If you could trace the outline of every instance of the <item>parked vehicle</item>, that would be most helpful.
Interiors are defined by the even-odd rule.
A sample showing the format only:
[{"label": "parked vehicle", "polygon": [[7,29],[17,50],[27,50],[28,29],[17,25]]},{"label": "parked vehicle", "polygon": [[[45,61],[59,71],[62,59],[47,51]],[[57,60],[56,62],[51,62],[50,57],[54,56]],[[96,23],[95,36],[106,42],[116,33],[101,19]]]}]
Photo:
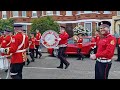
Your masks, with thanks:
[{"label": "parked vehicle", "polygon": [[[87,37],[83,37],[83,43],[82,44],[83,46],[81,50],[81,53],[84,55],[91,56],[89,55],[94,53],[93,47],[95,46],[95,44],[91,42],[91,38],[93,37],[89,36],[85,36]],[[77,43],[72,39],[74,38],[69,38],[68,41],[68,43],[65,54],[68,55],[77,55],[77,47],[78,49]],[[59,47],[54,47],[56,48],[49,48],[47,49],[49,54],[53,56],[57,56],[58,55],[58,51]]]}]

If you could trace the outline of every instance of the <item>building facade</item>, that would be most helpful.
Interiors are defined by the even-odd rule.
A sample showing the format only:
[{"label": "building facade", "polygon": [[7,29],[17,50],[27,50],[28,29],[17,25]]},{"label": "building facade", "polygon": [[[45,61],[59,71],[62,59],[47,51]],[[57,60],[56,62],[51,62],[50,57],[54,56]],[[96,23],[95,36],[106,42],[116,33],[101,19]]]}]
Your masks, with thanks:
[{"label": "building facade", "polygon": [[112,22],[112,16],[116,16],[117,15],[117,11],[0,11],[0,19],[4,19],[13,18],[15,20],[15,24],[22,24],[24,29],[29,31],[31,27],[31,20],[35,18],[38,18],[46,16],[53,16],[54,20],[58,22],[59,24],[63,24],[65,25],[68,32],[69,32],[69,30],[72,35],[72,31],[75,26],[79,24],[83,25],[84,28],[89,30],[90,31],[90,35],[94,35],[94,33],[98,25],[98,22],[103,20],[107,20],[111,22]]}]

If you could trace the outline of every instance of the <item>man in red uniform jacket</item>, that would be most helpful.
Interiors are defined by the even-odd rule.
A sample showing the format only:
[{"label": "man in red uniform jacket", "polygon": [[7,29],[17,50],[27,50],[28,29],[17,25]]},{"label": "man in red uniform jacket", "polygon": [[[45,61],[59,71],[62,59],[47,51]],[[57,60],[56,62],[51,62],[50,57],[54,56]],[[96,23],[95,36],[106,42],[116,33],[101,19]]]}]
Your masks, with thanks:
[{"label": "man in red uniform jacket", "polygon": [[41,34],[38,29],[37,31],[36,29],[36,33],[35,40],[36,38],[35,42],[36,52],[36,57],[34,58],[37,58],[38,56],[39,53],[39,58],[42,56],[41,52],[38,51],[39,47],[40,49],[40,44]]},{"label": "man in red uniform jacket", "polygon": [[25,46],[26,44],[25,48],[26,48],[25,54],[26,53],[26,60],[25,63],[26,61],[28,66],[30,63],[30,61],[27,56],[27,52],[26,52],[28,48],[29,46],[29,38],[26,31],[28,30],[23,30],[23,32],[26,37],[25,38],[26,42]]},{"label": "man in red uniform jacket", "polygon": [[18,24],[15,24],[14,27],[15,34],[13,38],[12,36],[12,41],[10,47],[8,48],[0,48],[0,52],[2,53],[9,54],[7,53],[12,53],[11,61],[10,66],[10,74],[12,79],[22,79],[22,71],[24,63],[26,59],[26,54],[25,56],[26,47],[25,49],[26,45],[25,46],[26,43],[25,36],[23,32],[22,25]]},{"label": "man in red uniform jacket", "polygon": [[1,30],[0,33],[1,34],[0,37],[0,47],[3,40],[4,36],[4,31]]},{"label": "man in red uniform jacket", "polygon": [[103,22],[99,22],[100,30],[100,34],[101,32],[102,37],[99,42],[97,52],[96,54],[93,54],[89,57],[92,59],[98,59],[96,60],[95,69],[95,79],[107,79],[108,77],[109,71],[111,67],[112,63],[112,57],[114,56],[114,52],[116,45],[116,38],[112,35],[109,33],[110,28],[111,24],[110,22],[106,21],[101,21]]},{"label": "man in red uniform jacket", "polygon": [[77,42],[78,48],[78,52],[77,50],[78,55],[78,59],[76,60],[83,60],[84,57],[82,53],[81,54],[82,44],[83,40],[82,35],[80,32],[78,35],[79,38]]},{"label": "man in red uniform jacket", "polygon": [[63,69],[63,64],[65,64],[65,69],[67,69],[70,64],[66,59],[65,56],[65,52],[67,45],[67,43],[69,36],[65,30],[65,27],[61,26],[60,28],[59,41],[60,39],[59,43],[58,47],[59,46],[58,58],[60,59],[60,65],[56,68],[59,68]]},{"label": "man in red uniform jacket", "polygon": [[33,59],[30,61],[34,62],[35,61],[34,56],[35,45],[35,41],[34,32],[31,32],[29,41],[29,45],[30,57]]}]

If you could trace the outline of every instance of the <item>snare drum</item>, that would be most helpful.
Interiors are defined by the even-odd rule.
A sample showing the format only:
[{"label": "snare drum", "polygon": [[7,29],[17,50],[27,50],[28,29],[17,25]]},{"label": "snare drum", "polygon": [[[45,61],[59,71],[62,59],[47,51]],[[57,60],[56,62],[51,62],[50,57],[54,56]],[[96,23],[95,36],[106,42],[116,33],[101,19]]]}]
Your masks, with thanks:
[{"label": "snare drum", "polygon": [[8,69],[9,65],[9,62],[7,58],[0,58],[0,69],[4,70],[2,69]]}]

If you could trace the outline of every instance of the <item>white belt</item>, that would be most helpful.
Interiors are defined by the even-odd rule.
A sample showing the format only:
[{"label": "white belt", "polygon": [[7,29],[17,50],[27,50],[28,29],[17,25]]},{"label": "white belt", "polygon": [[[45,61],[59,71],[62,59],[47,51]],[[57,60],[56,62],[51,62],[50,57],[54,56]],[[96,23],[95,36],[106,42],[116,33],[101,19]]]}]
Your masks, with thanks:
[{"label": "white belt", "polygon": [[10,71],[10,75],[17,75],[19,73],[11,73]]},{"label": "white belt", "polygon": [[105,63],[113,61],[111,59],[107,59],[105,60],[97,58],[97,61]]},{"label": "white belt", "polygon": [[25,49],[21,50],[17,50],[16,53],[23,52],[25,52],[27,50]]},{"label": "white belt", "polygon": [[63,45],[59,45],[59,47],[66,47],[68,45],[65,44],[61,44]]}]

